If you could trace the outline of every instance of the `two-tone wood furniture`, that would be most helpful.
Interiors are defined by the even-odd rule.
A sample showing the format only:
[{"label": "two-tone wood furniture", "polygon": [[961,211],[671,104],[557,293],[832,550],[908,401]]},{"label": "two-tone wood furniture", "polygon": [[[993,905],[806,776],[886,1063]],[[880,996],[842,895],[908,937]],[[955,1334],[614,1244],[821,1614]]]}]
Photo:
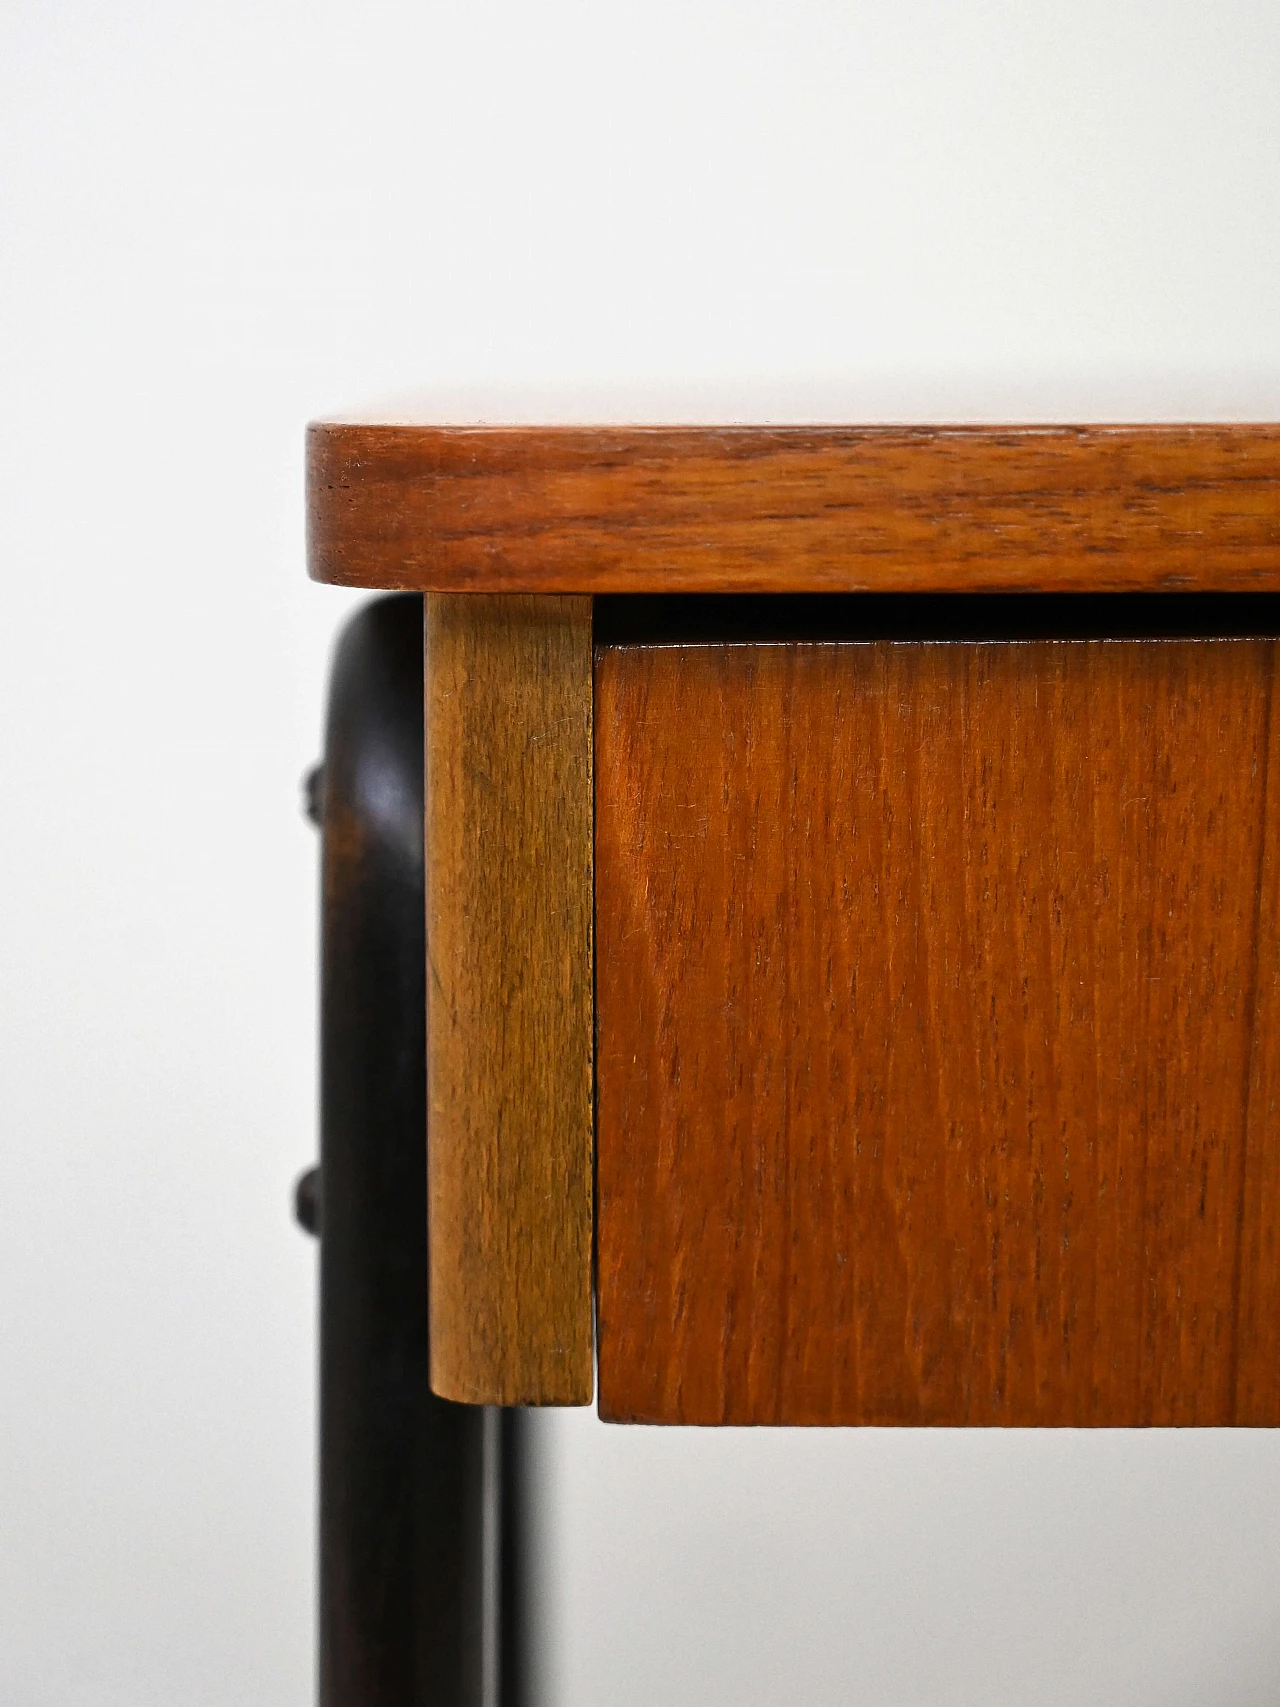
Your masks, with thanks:
[{"label": "two-tone wood furniture", "polygon": [[325,423],[309,429],[309,569],[318,580],[425,594],[425,844],[431,1385],[449,1400],[503,1405],[588,1403],[616,1421],[814,1424],[1264,1424],[1280,1423],[1280,617],[1280,427],[777,428],[462,428]]}]

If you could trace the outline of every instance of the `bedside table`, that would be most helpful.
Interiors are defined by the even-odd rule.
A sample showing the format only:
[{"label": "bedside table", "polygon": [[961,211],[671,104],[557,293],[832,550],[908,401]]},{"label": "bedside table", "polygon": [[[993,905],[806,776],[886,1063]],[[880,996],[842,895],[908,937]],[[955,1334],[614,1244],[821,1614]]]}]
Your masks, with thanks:
[{"label": "bedside table", "polygon": [[427,1275],[431,1389],[462,1406],[586,1404],[617,1421],[717,1424],[1268,1425],[1280,1423],[1280,701],[1280,426],[491,428],[325,422],[308,431],[309,554],[315,579],[424,595]]}]

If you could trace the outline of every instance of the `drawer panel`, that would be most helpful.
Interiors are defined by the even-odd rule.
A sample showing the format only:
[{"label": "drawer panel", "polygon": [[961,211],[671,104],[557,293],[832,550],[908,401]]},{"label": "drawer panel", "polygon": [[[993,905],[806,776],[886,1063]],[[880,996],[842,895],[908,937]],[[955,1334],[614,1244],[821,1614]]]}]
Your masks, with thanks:
[{"label": "drawer panel", "polygon": [[595,660],[598,1346],[601,1413],[619,1419],[706,1423],[1162,1424],[1280,1423],[1280,1087],[1275,642],[1250,640],[961,642],[883,641],[841,644],[601,646]]}]

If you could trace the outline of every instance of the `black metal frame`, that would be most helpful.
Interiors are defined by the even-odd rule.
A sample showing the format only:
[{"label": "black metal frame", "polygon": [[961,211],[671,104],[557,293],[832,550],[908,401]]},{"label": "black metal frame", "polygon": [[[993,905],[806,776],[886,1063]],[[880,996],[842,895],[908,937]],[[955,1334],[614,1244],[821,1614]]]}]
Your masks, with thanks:
[{"label": "black metal frame", "polygon": [[364,606],[343,630],[332,669],[324,764],[309,783],[310,808],[323,833],[321,1168],[298,1182],[297,1218],[320,1232],[319,1701],[327,1707],[519,1707],[526,1691],[523,1499],[527,1461],[522,1413],[458,1405],[435,1398],[428,1386],[427,1264],[422,599],[398,594]]}]

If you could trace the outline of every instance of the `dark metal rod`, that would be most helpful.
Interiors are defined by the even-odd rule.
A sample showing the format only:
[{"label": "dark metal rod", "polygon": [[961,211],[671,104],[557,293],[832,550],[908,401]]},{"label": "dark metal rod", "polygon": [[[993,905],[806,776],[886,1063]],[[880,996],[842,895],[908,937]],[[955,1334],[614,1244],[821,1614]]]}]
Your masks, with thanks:
[{"label": "dark metal rod", "polygon": [[422,600],[402,594],[366,605],[343,631],[332,671],[324,767],[307,792],[323,831],[320,1189],[303,1189],[299,1203],[320,1228],[320,1704],[327,1707],[521,1707],[525,1680],[519,1418],[441,1401],[428,1387],[423,800]]}]

